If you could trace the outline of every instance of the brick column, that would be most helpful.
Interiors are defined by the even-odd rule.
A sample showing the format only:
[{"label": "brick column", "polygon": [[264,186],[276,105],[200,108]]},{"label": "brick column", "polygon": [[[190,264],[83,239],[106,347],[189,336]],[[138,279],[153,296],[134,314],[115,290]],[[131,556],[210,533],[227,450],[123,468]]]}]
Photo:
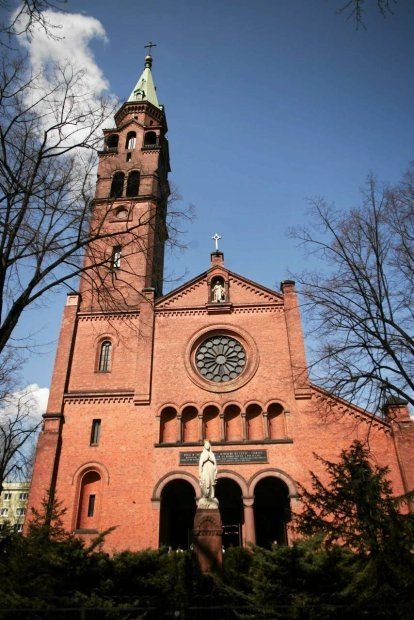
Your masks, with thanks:
[{"label": "brick column", "polygon": [[29,496],[24,529],[25,533],[32,515],[30,508],[40,509],[42,502],[48,493],[54,494],[61,447],[61,435],[64,418],[63,413],[63,401],[69,379],[77,321],[77,314],[80,300],[80,296],[76,294],[68,294],[64,310],[55,361],[47,409],[43,417],[44,421],[37,445],[32,477],[32,482]]},{"label": "brick column", "polygon": [[181,443],[183,440],[183,436],[182,419],[182,415],[178,414],[177,417],[177,442]]},{"label": "brick column", "polygon": [[75,338],[77,314],[80,300],[80,296],[75,294],[68,294],[66,304],[64,309],[58,345],[55,360],[47,409],[47,413],[51,413],[55,414],[62,411],[64,394],[67,389],[67,386],[71,365],[73,346]]},{"label": "brick column", "polygon": [[306,361],[304,341],[302,329],[298,298],[296,293],[294,281],[287,280],[281,283],[281,287],[284,299],[284,313],[286,324],[291,364],[294,389],[296,398],[310,398],[311,394]]},{"label": "brick column", "polygon": [[152,374],[153,352],[154,324],[154,302],[155,290],[152,288],[147,288],[142,291],[143,298],[140,305],[139,329],[138,340],[138,354],[135,381],[135,386],[134,403],[148,404],[151,399],[151,388]]},{"label": "brick column", "polygon": [[267,411],[263,411],[262,414],[263,424],[263,428],[264,438],[266,439],[270,439],[270,431],[269,424],[268,413]]},{"label": "brick column", "polygon": [[223,443],[225,440],[225,427],[224,414],[220,414],[220,439]]},{"label": "brick column", "polygon": [[242,430],[242,439],[245,440],[248,438],[247,435],[247,431],[246,414],[245,412],[241,412]]},{"label": "brick column", "polygon": [[253,503],[254,505],[254,497],[243,497],[244,515],[244,545],[252,544],[256,544],[254,512]]},{"label": "brick column", "polygon": [[203,418],[202,414],[198,416],[198,422],[199,420],[198,427],[198,438],[200,442],[203,441]]},{"label": "brick column", "polygon": [[[384,412],[388,421],[391,423],[392,433],[397,461],[399,466],[402,484],[405,492],[410,492],[414,486],[414,423],[409,414],[408,405],[407,401],[394,397],[387,402],[384,406]],[[414,513],[414,501],[410,501],[410,510]]]}]

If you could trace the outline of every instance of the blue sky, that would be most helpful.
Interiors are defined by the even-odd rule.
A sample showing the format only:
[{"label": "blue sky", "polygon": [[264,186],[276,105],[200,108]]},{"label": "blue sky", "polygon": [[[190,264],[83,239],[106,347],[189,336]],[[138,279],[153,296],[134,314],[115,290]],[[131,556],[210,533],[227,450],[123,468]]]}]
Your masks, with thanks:
[{"label": "blue sky", "polygon": [[[117,3],[99,0],[67,0],[68,21],[73,20],[73,34],[84,26],[82,19],[89,16],[99,20],[107,40],[91,31],[88,45],[93,54],[94,71],[102,71],[111,92],[121,100],[127,98],[142,69],[146,42],[155,41],[153,70],[159,101],[165,105],[168,118],[172,173],[171,180],[179,189],[186,202],[195,204],[197,217],[184,237],[188,251],[166,256],[166,277],[192,277],[208,268],[215,231],[222,236],[221,246],[228,268],[272,288],[278,288],[280,281],[306,266],[308,259],[286,233],[288,228],[305,222],[309,198],[323,196],[345,210],[359,202],[359,190],[370,170],[385,182],[396,182],[413,156],[414,48],[414,4],[409,0],[398,0],[394,15],[384,19],[371,8],[366,15],[367,30],[356,30],[354,22],[335,12],[346,0],[121,0]],[[23,369],[25,383],[49,385],[65,294],[56,294],[38,309],[28,311],[18,335],[31,329],[39,343],[50,343],[35,353]],[[70,49],[70,31],[60,47]]]}]

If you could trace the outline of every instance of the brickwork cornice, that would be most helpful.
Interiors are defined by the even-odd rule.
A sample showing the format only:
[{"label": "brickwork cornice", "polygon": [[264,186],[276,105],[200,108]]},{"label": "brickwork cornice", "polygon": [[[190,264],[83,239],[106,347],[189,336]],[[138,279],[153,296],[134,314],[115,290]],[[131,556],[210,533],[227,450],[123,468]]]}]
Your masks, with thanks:
[{"label": "brickwork cornice", "polygon": [[94,311],[88,312],[79,312],[77,316],[79,320],[86,321],[84,320],[103,321],[123,321],[126,319],[131,319],[138,318],[140,314],[140,310],[133,310],[135,311],[115,312],[98,312]]},{"label": "brickwork cornice", "polygon": [[[187,306],[189,307],[173,308],[167,308],[163,307],[159,308],[155,307],[155,312],[157,317],[174,316],[190,316],[209,315],[208,306],[201,306],[195,307]],[[232,305],[230,314],[252,314],[256,313],[260,314],[267,313],[273,313],[275,314],[283,312],[283,307],[277,304],[263,304],[259,305],[253,304],[247,304],[238,306]]]},{"label": "brickwork cornice", "polygon": [[363,422],[374,428],[381,430],[388,434],[391,434],[391,424],[387,421],[341,398],[333,395],[315,384],[310,384],[312,394],[317,400],[325,402],[326,413],[325,414],[328,418],[330,409],[335,412],[335,416],[350,415],[359,422]]},{"label": "brickwork cornice", "polygon": [[116,391],[108,392],[76,392],[66,393],[64,396],[64,400],[65,404],[102,404],[125,403],[132,403],[134,392],[130,391],[114,392]]}]

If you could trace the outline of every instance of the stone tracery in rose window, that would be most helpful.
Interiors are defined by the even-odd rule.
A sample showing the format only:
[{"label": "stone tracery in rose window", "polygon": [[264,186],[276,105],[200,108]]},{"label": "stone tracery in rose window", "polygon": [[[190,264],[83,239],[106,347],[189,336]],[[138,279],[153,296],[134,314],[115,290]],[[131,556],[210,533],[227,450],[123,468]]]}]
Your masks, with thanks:
[{"label": "stone tracery in rose window", "polygon": [[226,382],[236,379],[243,371],[246,365],[246,353],[241,343],[234,338],[226,335],[217,335],[206,339],[198,347],[195,354],[195,365],[198,371],[203,378],[217,383]]}]

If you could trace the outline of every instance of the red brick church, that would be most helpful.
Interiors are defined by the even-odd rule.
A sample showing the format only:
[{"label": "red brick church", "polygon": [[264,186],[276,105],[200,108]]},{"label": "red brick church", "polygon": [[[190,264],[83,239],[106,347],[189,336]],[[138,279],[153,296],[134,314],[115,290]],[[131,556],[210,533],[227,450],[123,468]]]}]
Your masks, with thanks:
[{"label": "red brick church", "polygon": [[104,131],[104,146],[99,155],[98,178],[90,229],[106,233],[98,242],[92,242],[85,258],[86,266],[99,262],[94,278],[82,278],[79,293],[67,296],[44,426],[38,443],[29,503],[38,507],[50,487],[67,508],[64,527],[87,538],[116,525],[104,544],[108,551],[166,546],[188,548],[198,496],[198,459],[204,438],[210,439],[219,465],[216,491],[222,516],[224,545],[285,543],[290,541],[289,521],[292,509],[298,508],[297,483],[309,485],[309,470],[321,470],[312,453],[334,460],[354,439],[367,440],[376,463],[390,466],[394,492],[399,494],[414,488],[414,425],[404,404],[392,405],[384,418],[368,414],[349,403],[335,399],[309,381],[298,302],[294,281],[283,281],[279,292],[269,289],[229,270],[219,249],[213,251],[205,272],[164,296],[162,290],[169,164],[166,115],[158,100],[151,73],[152,57],[147,55],[143,72],[128,100],[117,110],[113,127]]}]

